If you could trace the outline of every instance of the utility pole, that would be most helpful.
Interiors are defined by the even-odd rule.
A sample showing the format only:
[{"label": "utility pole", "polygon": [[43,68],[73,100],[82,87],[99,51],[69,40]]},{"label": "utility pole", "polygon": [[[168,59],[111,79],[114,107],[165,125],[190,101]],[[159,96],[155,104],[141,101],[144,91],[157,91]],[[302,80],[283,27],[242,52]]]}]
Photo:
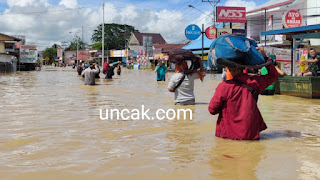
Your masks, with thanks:
[{"label": "utility pole", "polygon": [[103,1],[102,9],[103,13],[103,17],[102,30],[102,68],[104,65],[104,0]]},{"label": "utility pole", "polygon": [[78,37],[76,33],[76,39],[77,49],[76,56],[77,62],[77,66],[79,66],[79,59],[78,58],[79,48],[78,44],[79,46]]},{"label": "utility pole", "polygon": [[83,29],[83,25],[82,27],[82,42],[84,42],[84,38]]}]

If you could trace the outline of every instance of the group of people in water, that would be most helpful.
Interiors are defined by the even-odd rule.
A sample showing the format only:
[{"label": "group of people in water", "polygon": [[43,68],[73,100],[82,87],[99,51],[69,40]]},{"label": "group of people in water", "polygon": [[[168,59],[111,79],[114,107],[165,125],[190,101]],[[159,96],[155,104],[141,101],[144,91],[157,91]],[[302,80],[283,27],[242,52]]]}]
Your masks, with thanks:
[{"label": "group of people in water", "polygon": [[[234,68],[225,66],[225,70],[230,73],[231,78],[222,81],[215,90],[214,94],[208,106],[208,111],[213,115],[219,114],[216,126],[216,136],[222,138],[226,138],[234,140],[258,140],[260,137],[260,132],[266,129],[267,127],[262,117],[257,105],[258,95],[263,93],[266,88],[271,85],[281,76],[286,75],[276,65],[275,57],[267,57],[262,47],[258,47],[257,49],[265,59],[266,65],[259,73],[251,73],[247,69],[240,67]],[[174,93],[174,105],[195,105],[194,84],[195,79],[199,79],[203,82],[205,75],[205,70],[202,61],[197,57],[186,50],[178,50],[170,55],[170,61],[175,63],[175,72],[168,82],[168,91]],[[93,62],[88,65],[83,65],[78,67],[78,74],[84,76],[86,85],[94,85],[95,78],[99,78],[100,68]],[[319,60],[314,49],[310,49],[311,60],[306,60],[309,66],[306,71],[296,74],[299,76],[317,76],[319,69]],[[154,72],[157,73],[157,81],[164,81],[168,79],[167,74],[167,69],[163,62],[159,62],[155,68]],[[103,72],[107,79],[113,76],[115,67],[106,62],[103,68]],[[120,63],[118,63],[117,70],[119,76],[121,72]],[[240,57],[237,62],[245,62]],[[272,63],[267,62],[272,61]]]},{"label": "group of people in water", "polygon": [[[244,73],[244,68],[233,69],[226,66],[226,70],[229,71],[232,76],[231,80],[221,82],[215,90],[215,92],[209,104],[208,109],[211,115],[219,114],[216,129],[216,137],[225,138],[236,140],[255,140],[259,139],[260,132],[266,129],[267,127],[262,117],[257,105],[257,99],[259,94],[270,85],[277,80],[279,74],[273,63],[270,63],[266,68],[268,72],[266,75],[252,76],[245,72]],[[195,105],[194,86],[194,80],[199,79],[203,81],[205,74],[202,61],[198,57],[200,68],[192,70],[188,64],[187,59],[183,57],[185,52],[181,51],[181,54],[176,53],[174,57],[169,56],[171,60],[177,58],[175,65],[176,69],[174,74],[169,81],[168,86],[168,91],[173,92],[174,94],[175,105]],[[263,51],[263,49],[259,49],[266,61],[272,61],[272,59],[267,57]],[[238,62],[242,62],[241,58]]]},{"label": "group of people in water", "polygon": [[[264,58],[266,63],[272,60],[272,63],[260,69],[236,68],[225,67],[225,71],[229,73],[229,78],[223,79],[216,89],[208,107],[209,112],[213,115],[218,114],[218,117],[215,136],[222,138],[226,138],[234,140],[258,140],[260,137],[260,132],[266,129],[267,127],[262,117],[257,105],[258,97],[259,94],[263,94],[268,95],[270,91],[267,89],[277,80],[279,76],[283,76],[286,74],[277,67],[276,57],[267,57],[263,47],[257,47],[257,49]],[[186,72],[189,70],[186,62],[182,61],[181,63],[176,63],[176,69],[175,73],[171,78],[168,84],[168,90],[175,93],[174,97],[176,105],[191,105],[195,104],[194,87],[194,80],[198,78],[203,81],[204,71],[201,61],[201,68],[191,72]],[[296,75],[301,76],[318,76],[320,73],[320,63],[315,49],[311,48],[309,52],[310,59],[302,61],[309,64],[308,65],[307,69]],[[243,62],[243,59],[239,58],[238,62]],[[179,57],[183,57],[182,53]]]},{"label": "group of people in water", "polygon": [[[80,63],[77,68],[78,75],[80,75],[84,77],[84,84],[87,85],[95,85],[95,79],[100,79],[100,68],[95,61],[90,61],[89,64],[84,63]],[[109,62],[105,62],[103,68],[103,74],[105,74],[105,79],[112,79],[112,78],[114,75],[114,70],[116,67],[112,64],[107,63]],[[121,75],[121,62],[118,61],[117,64],[117,74],[120,75]]]}]

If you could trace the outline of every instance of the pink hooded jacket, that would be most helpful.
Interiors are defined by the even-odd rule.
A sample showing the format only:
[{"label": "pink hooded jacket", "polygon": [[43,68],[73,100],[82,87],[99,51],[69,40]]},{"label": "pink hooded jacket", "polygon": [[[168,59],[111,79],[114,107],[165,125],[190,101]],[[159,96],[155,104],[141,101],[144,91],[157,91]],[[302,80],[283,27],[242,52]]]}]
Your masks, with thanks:
[{"label": "pink hooded jacket", "polygon": [[[267,128],[267,127],[261,115],[256,102],[251,92],[245,87],[231,80],[220,83],[216,89],[213,97],[210,102],[208,109],[212,115],[219,114],[219,115],[216,127],[216,136],[218,137],[239,140],[252,140],[259,139],[259,133]],[[234,78],[242,82],[256,90],[260,94],[262,90],[263,90],[276,81],[278,77],[278,73],[275,68],[273,64],[267,66],[268,74],[263,76],[255,76],[251,77],[246,74],[241,73],[235,76]]]}]

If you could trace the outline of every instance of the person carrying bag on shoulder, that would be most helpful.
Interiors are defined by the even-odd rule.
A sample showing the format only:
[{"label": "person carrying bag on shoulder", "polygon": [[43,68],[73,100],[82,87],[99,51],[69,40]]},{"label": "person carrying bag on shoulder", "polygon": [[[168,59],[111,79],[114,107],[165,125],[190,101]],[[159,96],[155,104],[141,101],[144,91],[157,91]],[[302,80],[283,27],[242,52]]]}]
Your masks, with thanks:
[{"label": "person carrying bag on shoulder", "polygon": [[[174,94],[174,99],[175,105],[195,105],[194,86],[194,80],[199,78],[202,82],[205,75],[203,65],[200,59],[194,55],[193,55],[191,51],[187,50],[177,50],[169,53],[170,60],[174,63],[176,68],[175,73],[171,78],[168,84],[168,91],[173,92]],[[188,65],[186,61],[191,61],[192,65],[188,69]]]}]

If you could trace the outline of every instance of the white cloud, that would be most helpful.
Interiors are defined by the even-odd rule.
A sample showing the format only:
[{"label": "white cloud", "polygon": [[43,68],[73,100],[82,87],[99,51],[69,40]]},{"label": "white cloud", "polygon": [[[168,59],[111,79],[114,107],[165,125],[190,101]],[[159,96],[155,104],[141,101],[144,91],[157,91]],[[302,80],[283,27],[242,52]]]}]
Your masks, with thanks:
[{"label": "white cloud", "polygon": [[9,7],[19,6],[21,7],[32,6],[34,7],[47,6],[48,4],[49,3],[45,0],[7,0],[7,5],[8,3]]},{"label": "white cloud", "polygon": [[[91,36],[95,28],[102,23],[102,8],[97,7],[85,8],[79,8],[76,0],[61,0],[59,5],[55,5],[49,4],[47,0],[6,0],[10,7],[0,14],[0,32],[11,35],[25,35],[27,39],[27,43],[34,43],[39,45],[40,49],[51,46],[55,43],[61,44],[62,41],[72,41],[75,32],[81,37],[81,27],[84,26],[84,41],[91,44]],[[105,5],[105,23],[115,23],[132,25],[141,32],[156,33],[160,33],[168,43],[181,43],[186,41],[184,30],[189,24],[193,23],[212,25],[211,19],[202,15],[198,18],[192,20],[187,18],[183,12],[166,10],[157,11],[150,9],[140,9],[133,5],[122,7],[116,7],[110,2]],[[71,7],[75,9],[70,10]]]},{"label": "white cloud", "polygon": [[77,4],[77,0],[61,0],[59,3],[59,5],[63,5],[68,8],[73,8],[77,7],[78,3]]},{"label": "white cloud", "polygon": [[243,0],[228,0],[225,4],[225,6],[229,6],[242,7],[246,7],[246,11],[249,11],[255,9],[257,7],[255,2],[253,0],[249,1]]}]

